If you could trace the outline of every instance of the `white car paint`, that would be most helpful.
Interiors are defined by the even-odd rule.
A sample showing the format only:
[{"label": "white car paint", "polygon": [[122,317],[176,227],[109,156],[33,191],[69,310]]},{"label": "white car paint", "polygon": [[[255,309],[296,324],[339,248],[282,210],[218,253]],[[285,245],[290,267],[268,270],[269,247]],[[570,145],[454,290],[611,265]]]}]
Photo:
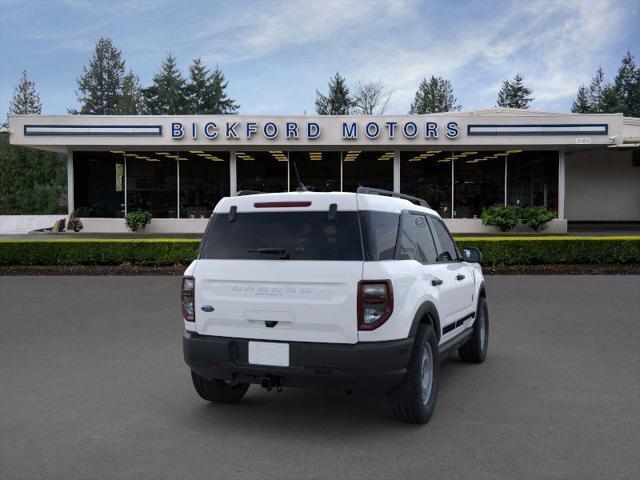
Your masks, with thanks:
[{"label": "white car paint", "polygon": [[[204,335],[263,340],[354,344],[358,342],[375,342],[407,338],[418,309],[426,302],[434,303],[440,317],[441,343],[458,333],[458,328],[442,335],[444,327],[467,316],[464,327],[472,326],[474,320],[469,314],[475,312],[483,276],[479,265],[460,261],[423,264],[414,260],[353,261],[251,260],[214,260],[201,259],[193,261],[184,274],[195,277],[195,322],[185,322],[185,329]],[[224,198],[215,206],[214,215],[228,214],[234,205],[237,212],[328,211],[331,204],[336,203],[339,211],[367,210],[400,213],[406,209],[440,218],[437,212],[403,199],[377,195],[336,192],[326,193],[304,192],[285,193],[252,195]],[[357,327],[357,290],[359,280],[387,280],[392,282],[394,309],[389,319],[375,330],[359,331]],[[312,205],[301,207],[255,208],[256,202],[287,202],[310,201]],[[203,305],[214,306],[213,312],[202,312]],[[272,329],[264,326],[267,321],[278,321]],[[440,286],[431,285],[434,279],[443,280]]]}]

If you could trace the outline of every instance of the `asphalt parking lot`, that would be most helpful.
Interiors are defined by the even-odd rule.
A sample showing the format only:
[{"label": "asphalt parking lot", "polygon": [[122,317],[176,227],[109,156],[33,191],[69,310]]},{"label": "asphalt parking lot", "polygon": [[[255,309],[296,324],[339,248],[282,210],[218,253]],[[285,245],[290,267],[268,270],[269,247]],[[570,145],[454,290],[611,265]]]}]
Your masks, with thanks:
[{"label": "asphalt parking lot", "polygon": [[482,365],[466,366],[453,357],[442,365],[441,388],[435,415],[425,427],[402,424],[393,419],[383,397],[327,393],[289,389],[277,394],[252,387],[242,404],[231,406],[210,405],[196,397],[182,359],[177,277],[0,277],[0,478],[94,479],[265,478],[374,478],[518,479],[531,478],[640,478],[640,276],[507,276],[487,278],[492,332],[488,360]]}]

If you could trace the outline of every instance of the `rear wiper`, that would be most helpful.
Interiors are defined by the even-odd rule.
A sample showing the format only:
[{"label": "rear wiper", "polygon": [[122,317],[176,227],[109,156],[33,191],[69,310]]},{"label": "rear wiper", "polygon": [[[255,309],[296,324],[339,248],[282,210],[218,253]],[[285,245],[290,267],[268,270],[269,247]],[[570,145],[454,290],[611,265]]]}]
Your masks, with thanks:
[{"label": "rear wiper", "polygon": [[252,253],[271,254],[279,254],[281,259],[289,259],[290,257],[288,252],[287,249],[283,248],[275,248],[269,247],[267,248],[259,248],[255,250],[249,250],[248,252]]}]

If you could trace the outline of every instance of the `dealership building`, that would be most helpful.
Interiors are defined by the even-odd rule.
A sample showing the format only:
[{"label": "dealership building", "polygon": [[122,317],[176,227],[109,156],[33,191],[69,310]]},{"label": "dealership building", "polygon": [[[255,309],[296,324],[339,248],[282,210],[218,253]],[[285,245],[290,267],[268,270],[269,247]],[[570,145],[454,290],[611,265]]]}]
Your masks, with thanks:
[{"label": "dealership building", "polygon": [[253,116],[236,115],[156,116],[10,116],[9,123],[11,144],[62,153],[68,158],[68,211],[78,210],[87,232],[125,232],[123,217],[129,211],[147,210],[154,216],[149,232],[202,232],[215,204],[222,198],[244,190],[279,192],[297,189],[294,163],[304,184],[313,191],[355,191],[361,185],[386,189],[422,197],[441,214],[453,232],[468,233],[485,231],[480,219],[483,209],[495,204],[543,206],[557,213],[557,218],[550,223],[547,232],[563,233],[572,222],[640,223],[640,119],[616,114],[568,114],[506,109],[405,116]]}]

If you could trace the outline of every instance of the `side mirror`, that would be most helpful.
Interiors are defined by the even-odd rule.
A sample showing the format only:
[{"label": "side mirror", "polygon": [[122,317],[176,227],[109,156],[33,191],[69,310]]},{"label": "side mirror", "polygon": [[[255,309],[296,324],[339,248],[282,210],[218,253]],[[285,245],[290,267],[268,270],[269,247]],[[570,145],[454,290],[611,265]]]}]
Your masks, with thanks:
[{"label": "side mirror", "polygon": [[473,247],[468,247],[463,250],[463,261],[470,263],[482,263],[482,253],[477,249]]}]

